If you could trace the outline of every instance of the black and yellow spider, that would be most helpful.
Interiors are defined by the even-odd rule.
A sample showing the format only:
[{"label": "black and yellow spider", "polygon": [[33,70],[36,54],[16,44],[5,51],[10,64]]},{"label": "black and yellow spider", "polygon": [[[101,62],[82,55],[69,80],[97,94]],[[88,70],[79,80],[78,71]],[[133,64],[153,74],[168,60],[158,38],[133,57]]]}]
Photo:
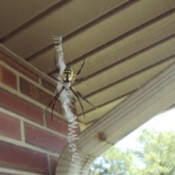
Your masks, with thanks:
[{"label": "black and yellow spider", "polygon": [[[83,105],[81,101],[81,99],[85,101],[89,104],[94,108],[96,108],[93,104],[89,102],[86,98],[81,95],[81,93],[73,89],[73,80],[75,76],[77,77],[81,72],[85,64],[85,58],[78,72],[74,75],[73,69],[69,66],[66,66],[62,74],[62,75],[59,76],[59,78],[53,78],[57,80],[61,86],[61,89],[60,87],[58,92],[57,90],[53,98],[50,102],[45,110],[45,112],[48,108],[52,106],[52,110],[51,117],[52,118],[54,108],[55,108],[56,103],[59,98],[59,97],[63,91],[71,91],[72,93],[78,101],[80,105],[84,116],[85,116],[85,113]],[[83,79],[75,79],[75,83],[79,82]],[[56,60],[53,61],[55,61],[55,65],[57,69],[58,69],[56,65]]]}]

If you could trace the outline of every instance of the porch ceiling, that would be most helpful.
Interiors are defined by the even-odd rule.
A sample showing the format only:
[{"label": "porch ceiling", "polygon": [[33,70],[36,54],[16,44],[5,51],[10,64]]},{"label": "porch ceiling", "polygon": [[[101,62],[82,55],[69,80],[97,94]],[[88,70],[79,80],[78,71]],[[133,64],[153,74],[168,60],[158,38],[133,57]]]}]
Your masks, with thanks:
[{"label": "porch ceiling", "polygon": [[75,72],[78,70],[83,60],[87,60],[79,78],[86,78],[74,87],[85,97],[98,108],[93,110],[89,104],[82,102],[86,112],[84,119],[79,103],[77,106],[77,110],[80,122],[87,126],[100,118],[145,84],[152,79],[164,69],[175,61],[175,0],[36,0],[25,1],[23,0],[0,0],[0,43],[45,73],[52,77],[57,75],[54,64],[54,49],[51,36],[63,36],[63,46],[66,63],[72,66]]}]

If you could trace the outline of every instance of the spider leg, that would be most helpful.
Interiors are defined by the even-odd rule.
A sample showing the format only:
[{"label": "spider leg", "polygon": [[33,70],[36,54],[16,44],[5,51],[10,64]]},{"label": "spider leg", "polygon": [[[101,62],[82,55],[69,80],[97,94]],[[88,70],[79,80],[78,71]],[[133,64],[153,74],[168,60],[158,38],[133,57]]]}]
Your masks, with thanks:
[{"label": "spider leg", "polygon": [[85,59],[84,59],[82,64],[79,70],[79,71],[75,74],[78,75],[81,73],[83,66],[84,68],[85,63]]},{"label": "spider leg", "polygon": [[[79,79],[75,79],[74,85],[78,84],[85,80],[85,78],[77,78]],[[82,64],[79,70],[76,74],[77,75],[79,75],[81,73],[83,66],[84,68],[85,63],[85,59],[84,59]]]},{"label": "spider leg", "polygon": [[58,81],[63,84],[63,82],[57,78],[55,77],[51,77],[55,80]]},{"label": "spider leg", "polygon": [[79,96],[76,91],[75,92],[71,86],[70,89],[77,98],[83,112],[84,119],[85,117],[85,113],[84,108],[80,100]]},{"label": "spider leg", "polygon": [[79,78],[75,80],[73,85],[76,85],[80,83],[86,79],[87,78]]},{"label": "spider leg", "polygon": [[55,95],[48,105],[44,111],[45,114],[47,110],[52,104],[51,120],[52,119],[53,113],[54,108],[56,104],[56,102],[59,96],[62,92],[64,89],[64,85],[61,90],[57,93]]},{"label": "spider leg", "polygon": [[78,96],[89,104],[94,108],[96,109],[98,107],[95,106],[89,101],[84,97],[82,96],[80,92],[77,91]]},{"label": "spider leg", "polygon": [[52,102],[52,109],[51,116],[51,120],[53,120],[53,111],[56,104],[56,102],[58,97],[58,93],[57,93],[53,101]]}]

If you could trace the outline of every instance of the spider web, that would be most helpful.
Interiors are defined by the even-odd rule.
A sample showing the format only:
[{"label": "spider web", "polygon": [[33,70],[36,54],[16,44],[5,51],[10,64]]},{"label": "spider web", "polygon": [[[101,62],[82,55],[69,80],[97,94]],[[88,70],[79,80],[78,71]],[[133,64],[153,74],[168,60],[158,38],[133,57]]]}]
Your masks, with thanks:
[{"label": "spider web", "polygon": [[[79,160],[79,156],[77,147],[76,143],[75,143],[78,138],[77,130],[78,126],[77,117],[72,111],[71,107],[72,105],[72,101],[73,95],[71,89],[70,91],[70,87],[69,87],[65,89],[60,93],[59,98],[60,101],[64,110],[64,115],[68,122],[68,136],[67,138],[68,142],[69,150],[72,155],[72,161],[76,161]],[[57,82],[56,93],[59,93],[65,85],[61,78],[64,71],[66,67],[65,61],[64,59],[64,55],[62,47],[62,37],[53,37],[53,42],[55,47],[56,53],[56,65],[58,69],[59,67],[59,75],[58,79],[62,81],[58,81]]]}]

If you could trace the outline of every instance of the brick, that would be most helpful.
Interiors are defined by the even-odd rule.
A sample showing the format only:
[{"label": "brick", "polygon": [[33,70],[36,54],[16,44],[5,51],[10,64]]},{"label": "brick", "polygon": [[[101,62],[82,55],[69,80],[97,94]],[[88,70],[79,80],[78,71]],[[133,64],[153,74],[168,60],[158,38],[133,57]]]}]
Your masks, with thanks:
[{"label": "brick", "polygon": [[50,116],[51,115],[47,115],[46,119],[47,125],[47,127],[60,133],[67,135],[68,131],[68,123],[65,121],[53,115],[52,119]]},{"label": "brick", "polygon": [[56,169],[58,161],[58,157],[54,156],[50,156],[50,161],[51,173],[54,174],[56,173]]},{"label": "brick", "polygon": [[28,102],[0,88],[0,106],[1,106],[9,110],[14,112],[15,113],[19,114],[28,119],[34,121],[38,123],[43,124],[43,116],[42,109],[38,107],[34,106],[34,104]]},{"label": "brick", "polygon": [[42,79],[41,83],[43,87],[44,87],[50,91],[54,93],[56,88],[57,87],[53,85],[47,81]]},{"label": "brick", "polygon": [[25,171],[29,171],[39,173],[48,174],[48,166],[47,155],[44,154],[30,149],[19,146],[14,145],[9,143],[0,141],[0,166],[6,167],[11,169],[12,168],[13,168]]},{"label": "brick", "polygon": [[30,97],[38,101],[40,101],[40,89],[35,86],[34,85],[30,83],[26,80],[22,78],[20,78],[20,88],[21,92]]},{"label": "brick", "polygon": [[19,140],[21,139],[20,121],[17,119],[12,117],[1,112],[0,113],[0,135],[1,135],[11,138]]},{"label": "brick", "polygon": [[4,66],[0,65],[0,82],[1,82],[15,89],[17,89],[17,79],[14,73],[6,68]]},{"label": "brick", "polygon": [[49,150],[53,151],[58,152],[60,153],[63,149],[67,143],[67,141],[66,139],[51,133],[46,131],[39,128],[26,123],[25,124],[25,138],[27,143],[43,148]]},{"label": "brick", "polygon": [[[48,105],[52,98],[53,98],[52,96],[41,89],[37,87],[31,83],[26,80],[22,78],[20,78],[20,88],[22,93],[40,102],[45,105]],[[55,106],[55,110],[60,113],[62,113],[62,109],[59,101],[57,101],[57,104]]]},{"label": "brick", "polygon": [[5,62],[18,71],[30,78],[34,80],[35,81],[39,82],[39,79],[37,75],[32,72],[21,65],[17,62],[16,62],[12,59],[8,57],[8,56],[3,53],[0,52],[0,60],[4,61]]}]

